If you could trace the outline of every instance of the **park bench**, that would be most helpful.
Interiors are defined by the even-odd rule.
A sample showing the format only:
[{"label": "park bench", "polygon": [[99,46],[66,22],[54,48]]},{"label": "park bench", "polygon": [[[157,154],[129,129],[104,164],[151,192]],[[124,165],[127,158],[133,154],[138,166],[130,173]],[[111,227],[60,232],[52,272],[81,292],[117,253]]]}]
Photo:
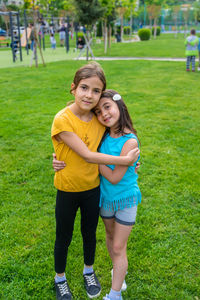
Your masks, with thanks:
[{"label": "park bench", "polygon": [[4,36],[0,36],[0,47],[9,47],[9,43],[7,39],[6,41],[6,39]]}]

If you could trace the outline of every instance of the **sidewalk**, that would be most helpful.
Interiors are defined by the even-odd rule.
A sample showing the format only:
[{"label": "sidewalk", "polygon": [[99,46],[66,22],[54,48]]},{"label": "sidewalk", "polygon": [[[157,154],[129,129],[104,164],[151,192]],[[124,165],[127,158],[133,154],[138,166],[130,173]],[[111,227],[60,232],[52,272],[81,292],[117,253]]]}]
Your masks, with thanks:
[{"label": "sidewalk", "polygon": [[[142,60],[159,61],[169,61],[180,62],[184,62],[187,60],[184,58],[175,58],[153,57],[95,57],[95,60],[111,61],[114,60]],[[78,60],[82,60],[86,60],[86,57],[80,57]],[[90,56],[89,59],[89,60],[93,60]],[[77,60],[77,59],[78,58],[74,58],[74,60]]]}]

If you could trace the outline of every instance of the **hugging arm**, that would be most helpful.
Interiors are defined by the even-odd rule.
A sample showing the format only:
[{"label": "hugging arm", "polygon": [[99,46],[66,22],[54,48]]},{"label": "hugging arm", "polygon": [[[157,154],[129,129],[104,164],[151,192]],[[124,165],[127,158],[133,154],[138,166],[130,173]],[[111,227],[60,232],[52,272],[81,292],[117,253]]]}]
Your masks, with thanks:
[{"label": "hugging arm", "polygon": [[[128,166],[115,166],[114,170],[113,170],[108,167],[104,165],[100,165],[99,167],[99,171],[101,175],[105,177],[107,180],[113,184],[117,184],[123,177],[125,174],[127,170]],[[136,140],[134,139],[129,139],[124,145],[120,154],[120,156],[125,156],[130,151],[138,148],[138,144]]]},{"label": "hugging arm", "polygon": [[139,149],[135,147],[136,148],[132,149],[123,156],[122,155],[118,156],[119,157],[90,151],[82,140],[74,133],[66,131],[64,131],[55,136],[55,137],[58,141],[62,141],[86,161],[89,163],[100,164],[106,164],[121,165],[125,166],[132,165],[137,159],[139,155]]}]

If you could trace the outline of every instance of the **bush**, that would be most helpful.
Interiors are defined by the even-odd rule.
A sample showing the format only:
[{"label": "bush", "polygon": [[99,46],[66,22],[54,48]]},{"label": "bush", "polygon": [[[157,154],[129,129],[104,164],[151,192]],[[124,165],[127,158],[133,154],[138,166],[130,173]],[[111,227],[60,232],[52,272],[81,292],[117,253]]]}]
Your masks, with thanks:
[{"label": "bush", "polygon": [[85,43],[85,39],[83,33],[83,32],[78,32],[77,37],[78,38],[82,38],[82,39]]},{"label": "bush", "polygon": [[144,40],[149,40],[151,35],[151,33],[150,29],[140,29],[138,32],[138,36],[141,38],[139,39],[143,41]]},{"label": "bush", "polygon": [[124,28],[124,33],[125,35],[129,35],[130,33],[130,26],[124,26],[123,30]]},{"label": "bush", "polygon": [[[156,36],[159,36],[161,32],[161,28],[160,27],[156,27]],[[152,35],[154,35],[154,30],[155,28],[153,26],[152,31]]]}]

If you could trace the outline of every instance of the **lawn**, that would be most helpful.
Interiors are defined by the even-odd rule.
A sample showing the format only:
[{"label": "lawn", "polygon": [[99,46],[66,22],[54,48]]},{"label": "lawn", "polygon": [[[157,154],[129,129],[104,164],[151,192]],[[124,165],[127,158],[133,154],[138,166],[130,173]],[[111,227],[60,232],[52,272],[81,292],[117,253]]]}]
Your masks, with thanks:
[{"label": "lawn", "polygon": [[[115,39],[112,39],[111,47],[105,55],[104,51],[104,45],[102,40],[99,45],[94,38],[92,49],[95,57],[100,57],[104,56],[115,57],[158,57],[185,58],[184,35],[179,33],[177,38],[174,37],[174,34],[162,34],[158,37],[156,39],[152,38],[148,41],[132,42],[127,42],[128,40],[124,43],[115,43]],[[45,62],[49,62],[67,60],[77,58],[79,54],[79,51],[75,52],[75,36],[73,40],[69,39],[70,50],[67,54],[65,48],[60,47],[58,34],[56,35],[57,43],[57,47],[54,52],[50,47],[49,36],[46,36],[46,48],[43,52]],[[12,62],[12,54],[10,49],[0,48],[0,68],[22,66],[29,66],[30,64],[32,52],[30,50],[30,55],[27,56],[26,52],[23,48],[23,62],[20,62],[19,57],[15,63]],[[39,56],[39,62],[41,62],[40,55]],[[81,55],[84,56],[85,52]]]},{"label": "lawn", "polygon": [[[199,229],[200,221],[199,214],[200,210],[199,175],[200,164],[199,155],[199,134],[200,130],[199,113],[200,102],[199,91],[200,73],[185,73],[185,63],[141,61],[115,61],[101,63],[106,73],[109,88],[114,88],[124,97],[132,117],[141,142],[141,167],[139,171],[139,184],[143,198],[138,210],[137,221],[129,240],[128,246],[129,268],[127,278],[128,289],[123,295],[124,300],[145,300],[150,299],[177,300],[198,300],[200,293],[200,257],[199,250],[200,236]],[[23,299],[55,299],[53,284],[54,270],[53,253],[55,234],[55,221],[54,214],[56,190],[53,186],[52,154],[53,150],[50,135],[51,124],[54,116],[71,98],[69,91],[72,79],[76,70],[86,62],[74,61],[63,61],[48,64],[46,68],[1,68],[0,79],[0,108],[1,112],[0,149],[1,195],[0,208],[0,300]],[[87,299],[84,289],[82,275],[83,263],[82,242],[80,232],[80,217],[79,212],[75,224],[73,240],[69,250],[67,269],[67,277],[75,300]],[[100,219],[97,234],[97,245],[95,269],[102,286],[102,296],[109,292],[111,281],[111,263],[106,249],[104,227]]]},{"label": "lawn", "polygon": [[147,41],[134,42],[118,43],[113,43],[105,55],[104,51],[104,47],[103,43],[94,45],[94,55],[98,57],[101,56],[109,56],[114,57],[112,56],[141,57],[168,57],[177,58],[184,57],[185,50],[184,41],[185,40],[184,35],[179,33],[176,39],[173,34],[162,34],[155,39],[152,36],[151,39]]}]

